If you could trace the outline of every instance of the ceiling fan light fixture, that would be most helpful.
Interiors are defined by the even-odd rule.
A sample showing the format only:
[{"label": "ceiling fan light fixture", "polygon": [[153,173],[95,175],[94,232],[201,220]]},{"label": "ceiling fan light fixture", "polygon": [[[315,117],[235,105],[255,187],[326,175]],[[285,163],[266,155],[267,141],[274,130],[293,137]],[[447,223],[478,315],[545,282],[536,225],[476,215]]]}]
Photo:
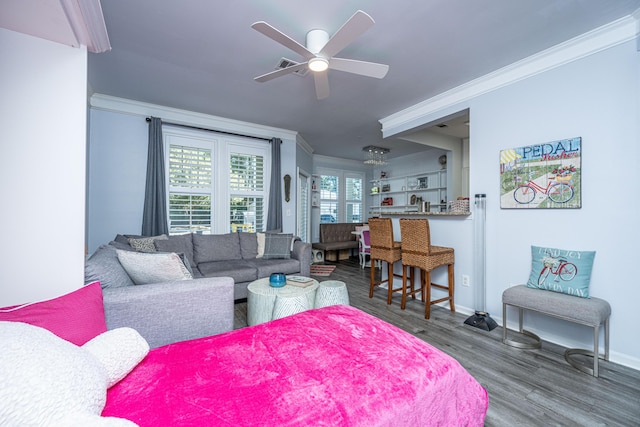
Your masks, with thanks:
[{"label": "ceiling fan light fixture", "polygon": [[329,61],[327,59],[320,57],[316,57],[311,59],[308,61],[308,68],[312,71],[317,72],[321,72],[327,70],[329,65]]}]

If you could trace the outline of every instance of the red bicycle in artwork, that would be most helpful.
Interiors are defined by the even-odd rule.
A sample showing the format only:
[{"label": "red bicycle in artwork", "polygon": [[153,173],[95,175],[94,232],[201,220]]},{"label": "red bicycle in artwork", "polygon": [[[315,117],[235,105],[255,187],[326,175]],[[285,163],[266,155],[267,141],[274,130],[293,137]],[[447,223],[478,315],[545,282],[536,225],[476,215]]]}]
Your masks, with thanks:
[{"label": "red bicycle in artwork", "polygon": [[557,282],[559,278],[564,281],[570,281],[576,276],[578,271],[577,266],[566,259],[562,257],[554,257],[549,254],[543,258],[543,266],[538,279],[538,285],[542,286],[549,274],[556,275],[555,281]]},{"label": "red bicycle in artwork", "polygon": [[550,179],[546,187],[542,187],[533,180],[529,180],[524,183],[519,185],[517,189],[513,193],[515,201],[520,204],[527,204],[534,201],[538,190],[539,191],[546,195],[551,200],[556,203],[566,203],[574,197],[574,190],[572,185],[564,182],[558,182]]}]

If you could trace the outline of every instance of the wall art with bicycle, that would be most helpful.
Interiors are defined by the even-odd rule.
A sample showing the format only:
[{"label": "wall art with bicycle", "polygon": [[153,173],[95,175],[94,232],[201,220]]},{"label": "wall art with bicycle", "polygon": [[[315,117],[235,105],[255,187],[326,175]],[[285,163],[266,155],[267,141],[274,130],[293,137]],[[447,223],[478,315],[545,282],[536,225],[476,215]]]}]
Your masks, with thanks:
[{"label": "wall art with bicycle", "polygon": [[574,137],[540,144],[502,150],[500,152],[500,206],[504,209],[515,209],[520,208],[531,209],[535,208],[558,209],[574,209],[581,208],[581,137]]}]

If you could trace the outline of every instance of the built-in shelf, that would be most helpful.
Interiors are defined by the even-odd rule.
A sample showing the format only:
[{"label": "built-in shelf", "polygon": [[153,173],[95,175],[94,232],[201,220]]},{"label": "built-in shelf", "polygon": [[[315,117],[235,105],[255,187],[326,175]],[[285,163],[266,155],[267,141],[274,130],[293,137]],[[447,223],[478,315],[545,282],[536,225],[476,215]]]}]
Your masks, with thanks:
[{"label": "built-in shelf", "polygon": [[[386,177],[370,181],[371,188],[370,193],[371,201],[369,213],[386,212],[399,209],[403,212],[409,210],[419,211],[419,201],[430,202],[430,212],[444,212],[447,208],[447,194],[446,169],[437,170],[394,177]],[[386,198],[393,198],[393,205],[382,204]]]}]

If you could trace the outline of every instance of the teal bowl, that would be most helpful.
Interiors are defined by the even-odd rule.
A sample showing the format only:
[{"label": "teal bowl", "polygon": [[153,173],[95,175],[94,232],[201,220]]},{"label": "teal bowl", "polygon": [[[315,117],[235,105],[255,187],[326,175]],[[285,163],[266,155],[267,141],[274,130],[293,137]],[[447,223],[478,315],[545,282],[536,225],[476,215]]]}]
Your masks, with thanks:
[{"label": "teal bowl", "polygon": [[270,276],[269,283],[271,287],[277,287],[277,288],[285,286],[286,282],[286,275],[283,273],[272,273]]}]

